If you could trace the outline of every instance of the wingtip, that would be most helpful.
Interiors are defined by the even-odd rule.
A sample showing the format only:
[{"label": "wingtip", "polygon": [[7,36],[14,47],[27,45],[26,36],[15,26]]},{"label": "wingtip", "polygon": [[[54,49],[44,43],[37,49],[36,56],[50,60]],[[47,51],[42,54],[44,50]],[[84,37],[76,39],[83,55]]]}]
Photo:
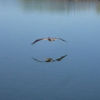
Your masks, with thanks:
[{"label": "wingtip", "polygon": [[63,56],[65,57],[69,55],[67,55],[67,54]]},{"label": "wingtip", "polygon": [[35,44],[33,43],[32,41],[31,45]]},{"label": "wingtip", "polygon": [[37,42],[34,41],[30,44],[33,45]]}]

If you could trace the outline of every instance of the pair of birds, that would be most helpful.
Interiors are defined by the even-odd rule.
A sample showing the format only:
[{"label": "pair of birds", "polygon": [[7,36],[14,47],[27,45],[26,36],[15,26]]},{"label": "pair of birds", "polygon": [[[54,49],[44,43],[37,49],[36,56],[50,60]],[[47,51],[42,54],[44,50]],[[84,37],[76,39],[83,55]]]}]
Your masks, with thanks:
[{"label": "pair of birds", "polygon": [[64,39],[60,38],[53,38],[47,37],[49,38],[41,38],[36,40],[32,42],[32,45],[42,40],[48,40],[50,42],[57,40],[62,40],[60,41],[66,42]]}]

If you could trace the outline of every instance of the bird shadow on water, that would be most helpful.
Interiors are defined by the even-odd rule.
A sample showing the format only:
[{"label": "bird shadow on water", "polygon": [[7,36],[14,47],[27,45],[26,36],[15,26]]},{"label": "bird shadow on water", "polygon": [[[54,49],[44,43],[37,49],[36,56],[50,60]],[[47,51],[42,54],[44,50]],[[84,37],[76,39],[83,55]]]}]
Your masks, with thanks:
[{"label": "bird shadow on water", "polygon": [[62,56],[58,58],[53,58],[49,57],[44,60],[41,60],[36,58],[32,58],[34,61],[39,62],[48,62],[46,63],[55,62],[59,62],[63,60],[64,58],[68,56],[69,55],[65,55],[63,56]]}]

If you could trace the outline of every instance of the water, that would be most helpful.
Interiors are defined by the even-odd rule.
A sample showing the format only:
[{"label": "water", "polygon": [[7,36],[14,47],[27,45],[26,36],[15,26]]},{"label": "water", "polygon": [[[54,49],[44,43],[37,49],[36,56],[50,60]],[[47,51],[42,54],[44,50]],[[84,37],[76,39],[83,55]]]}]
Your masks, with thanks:
[{"label": "water", "polygon": [[[85,0],[79,1],[71,0],[8,0],[0,0],[0,100],[96,100],[100,100],[100,41],[100,2],[97,0]],[[59,40],[54,42],[42,41],[32,46],[31,43],[36,39],[45,37],[59,37],[64,39],[68,42],[65,43]],[[48,58],[56,59],[65,55],[68,55],[60,61],[50,62],[46,62],[44,61]],[[32,59],[33,58],[37,59],[43,61],[43,62],[39,62]]]}]

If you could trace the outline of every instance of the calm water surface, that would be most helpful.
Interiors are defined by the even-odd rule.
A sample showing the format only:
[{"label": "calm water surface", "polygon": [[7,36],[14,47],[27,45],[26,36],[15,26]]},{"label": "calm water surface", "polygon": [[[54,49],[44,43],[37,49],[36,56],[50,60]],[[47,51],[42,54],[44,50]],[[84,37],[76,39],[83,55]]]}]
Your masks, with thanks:
[{"label": "calm water surface", "polygon": [[[73,0],[15,0],[0,0],[0,100],[100,100],[100,2],[97,0],[90,0],[86,1],[82,0],[77,1]],[[46,41],[42,41],[32,46],[31,42],[38,38],[42,38],[43,37],[60,37],[66,40],[68,42],[64,43],[61,41],[50,42]],[[31,58],[34,58],[45,61],[46,58],[51,58],[56,59],[61,57],[65,55],[68,55],[60,61],[52,62],[41,62],[35,61]]]}]

